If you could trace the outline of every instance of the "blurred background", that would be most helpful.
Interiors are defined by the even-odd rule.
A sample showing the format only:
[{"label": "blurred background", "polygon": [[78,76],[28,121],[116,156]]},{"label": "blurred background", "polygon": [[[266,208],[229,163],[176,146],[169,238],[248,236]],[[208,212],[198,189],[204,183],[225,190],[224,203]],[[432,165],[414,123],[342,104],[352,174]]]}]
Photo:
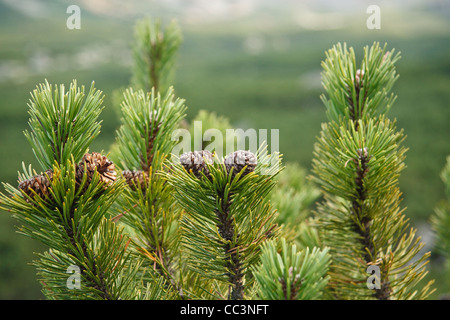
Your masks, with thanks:
[{"label": "blurred background", "polygon": [[[161,18],[165,23],[176,18],[183,32],[183,42],[178,55],[178,63],[174,85],[178,96],[186,99],[188,120],[194,118],[201,109],[214,111],[229,118],[234,127],[280,130],[280,150],[286,161],[298,162],[303,168],[310,169],[314,142],[320,131],[320,124],[326,120],[324,107],[319,97],[323,92],[320,75],[324,52],[340,41],[354,47],[358,58],[362,58],[362,47],[378,41],[402,52],[402,58],[396,66],[400,76],[392,91],[399,96],[388,116],[397,119],[399,128],[404,128],[407,138],[405,143],[409,148],[405,169],[399,180],[407,216],[427,244],[425,250],[433,250],[433,235],[429,225],[429,218],[438,202],[444,197],[444,186],[439,177],[449,151],[450,130],[450,2],[443,0],[373,1],[227,0],[169,0],[151,1],[85,0],[81,1],[0,0],[0,181],[17,185],[17,171],[22,171],[22,162],[41,170],[23,133],[28,127],[27,104],[32,90],[46,79],[51,83],[68,85],[74,79],[88,87],[92,81],[106,95],[101,134],[92,146],[91,151],[108,150],[114,139],[119,120],[113,106],[113,92],[130,84],[132,57],[130,46],[135,20],[147,16]],[[0,212],[0,299],[42,299],[34,268],[28,264],[35,258],[33,253],[45,250],[38,243],[16,233],[16,221],[6,212]],[[78,5],[81,10],[81,30],[69,30],[66,25],[68,5]],[[450,289],[440,287],[442,260],[433,254],[430,265],[431,276],[437,279],[435,298]],[[366,22],[370,15],[366,11],[369,5],[378,5],[381,10],[381,30],[368,30]]]}]

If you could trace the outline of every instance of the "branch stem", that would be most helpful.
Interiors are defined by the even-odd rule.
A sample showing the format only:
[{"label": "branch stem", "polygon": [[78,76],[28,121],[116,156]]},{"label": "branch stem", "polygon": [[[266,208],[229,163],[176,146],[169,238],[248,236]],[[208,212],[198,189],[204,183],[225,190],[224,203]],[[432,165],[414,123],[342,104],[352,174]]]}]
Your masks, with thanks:
[{"label": "branch stem", "polygon": [[[371,232],[371,227],[372,219],[364,215],[363,210],[363,203],[366,199],[366,191],[364,187],[364,179],[369,170],[368,161],[369,163],[370,157],[366,149],[360,149],[358,152],[358,160],[354,159],[356,166],[356,175],[355,182],[357,195],[352,202],[352,213],[355,219],[354,226],[355,231],[360,235],[360,241],[364,248],[365,253],[364,256],[364,260],[367,265],[372,264],[376,259],[376,255],[373,236]],[[389,283],[383,276],[381,280],[381,288],[374,290],[374,296],[380,300],[389,300],[391,291]]]},{"label": "branch stem", "polygon": [[233,240],[238,238],[238,236],[234,227],[234,217],[231,216],[229,210],[231,203],[230,201],[224,201],[223,192],[220,196],[222,204],[220,209],[216,209],[215,213],[218,219],[218,224],[217,224],[219,233],[225,242],[224,245],[224,252],[227,260],[225,265],[228,270],[228,279],[230,283],[231,290],[228,297],[229,300],[242,300],[244,297],[244,289],[243,280],[244,276],[242,272],[242,264],[237,243]]}]

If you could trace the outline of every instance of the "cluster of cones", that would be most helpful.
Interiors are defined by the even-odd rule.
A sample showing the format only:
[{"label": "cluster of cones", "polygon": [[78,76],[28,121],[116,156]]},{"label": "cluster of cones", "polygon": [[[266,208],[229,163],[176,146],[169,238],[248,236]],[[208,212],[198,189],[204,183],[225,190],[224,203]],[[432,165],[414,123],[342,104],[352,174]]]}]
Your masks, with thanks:
[{"label": "cluster of cones", "polygon": [[[251,151],[238,150],[227,155],[224,161],[225,167],[229,175],[231,171],[232,177],[244,170],[241,175],[242,177],[255,170],[257,163],[256,157]],[[210,173],[208,169],[207,164],[211,165],[214,161],[214,157],[212,153],[206,150],[199,151],[195,151],[185,153],[180,157],[180,161],[183,166],[188,172],[192,172],[197,178],[201,178],[202,174],[208,177]]]},{"label": "cluster of cones", "polygon": [[[95,173],[99,174],[100,181],[104,183],[107,187],[116,181],[117,176],[114,163],[99,153],[94,152],[85,154],[80,162],[76,166],[76,182],[78,186],[82,185],[83,178],[86,173],[86,182],[82,188],[86,190],[93,178]],[[51,198],[50,189],[54,174],[53,170],[49,169],[42,174],[34,176],[28,179],[19,182],[19,188],[27,195],[26,200],[28,202],[38,196],[43,199]],[[180,157],[180,161],[183,166],[188,172],[192,172],[197,178],[201,178],[202,174],[209,176],[209,171],[206,163],[212,164],[214,157],[212,153],[206,150],[187,152]],[[225,159],[224,163],[226,170],[234,176],[244,170],[241,176],[244,176],[254,171],[257,163],[256,157],[252,152],[240,150],[229,154]],[[135,191],[138,188],[145,189],[148,179],[144,171],[136,170],[124,170],[122,174],[130,188]]]},{"label": "cluster of cones", "polygon": [[[107,187],[116,181],[116,172],[114,163],[99,153],[94,152],[92,153],[86,153],[78,164],[76,164],[76,172],[75,177],[77,185],[80,186],[82,183],[84,175],[86,174],[86,181],[82,188],[86,190],[93,178],[96,171],[100,176],[100,181],[104,182]],[[42,174],[34,176],[29,179],[25,180],[19,182],[19,189],[23,191],[30,198],[26,197],[27,202],[34,198],[37,195],[43,199],[52,197],[49,191],[54,175],[53,170],[49,169]]]}]

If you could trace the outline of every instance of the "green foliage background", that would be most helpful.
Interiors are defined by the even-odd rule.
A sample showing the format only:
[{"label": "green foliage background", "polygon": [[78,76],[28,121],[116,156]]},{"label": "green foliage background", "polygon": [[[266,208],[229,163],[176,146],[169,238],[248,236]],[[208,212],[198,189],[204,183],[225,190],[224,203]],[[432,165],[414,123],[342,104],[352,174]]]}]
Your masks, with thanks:
[{"label": "green foliage background", "polygon": [[[326,121],[325,109],[319,97],[324,91],[320,83],[321,62],[325,57],[325,51],[338,41],[362,50],[355,53],[361,59],[363,46],[378,41],[401,52],[402,58],[396,65],[400,76],[393,89],[398,98],[389,114],[406,133],[407,165],[400,178],[400,188],[404,196],[403,206],[407,207],[406,213],[431,250],[429,218],[438,202],[444,197],[444,186],[439,176],[449,153],[450,120],[450,32],[449,7],[435,7],[432,2],[427,6],[382,9],[382,30],[367,30],[366,25],[368,4],[359,4],[338,29],[314,30],[304,28],[299,9],[293,10],[289,5],[263,6],[244,18],[223,17],[195,23],[185,18],[184,9],[165,10],[159,1],[148,1],[144,10],[116,15],[117,8],[106,7],[96,11],[85,8],[80,1],[82,16],[80,31],[66,29],[67,4],[62,1],[46,1],[47,14],[33,18],[0,3],[0,181],[15,184],[22,162],[38,167],[30,146],[22,132],[27,129],[29,92],[46,78],[51,83],[70,83],[75,77],[79,84],[89,86],[92,80],[105,95],[105,108],[100,117],[103,121],[101,134],[93,143],[92,151],[108,151],[119,123],[115,106],[114,91],[129,84],[131,75],[131,52],[130,47],[135,19],[147,14],[152,17],[162,17],[166,23],[172,18],[178,18],[183,34],[174,86],[177,95],[186,99],[188,121],[193,119],[202,108],[228,117],[233,127],[271,129],[280,129],[280,150],[285,161],[293,161],[310,171],[314,142],[320,131],[320,123]],[[42,251],[36,242],[15,234],[15,220],[3,211],[0,215],[0,299],[29,299],[42,298],[33,266],[27,264],[34,260],[33,251]],[[431,256],[432,275],[439,281],[441,264],[438,255]],[[347,14],[346,9],[326,8],[327,14]],[[450,289],[438,288],[437,295]],[[83,61],[93,62],[84,66]]]}]

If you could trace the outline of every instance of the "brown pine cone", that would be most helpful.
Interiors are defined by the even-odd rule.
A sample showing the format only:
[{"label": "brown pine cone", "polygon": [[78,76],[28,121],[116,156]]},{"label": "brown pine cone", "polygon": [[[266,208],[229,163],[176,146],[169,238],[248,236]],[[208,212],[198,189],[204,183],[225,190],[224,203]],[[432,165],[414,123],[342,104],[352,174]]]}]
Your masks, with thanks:
[{"label": "brown pine cone", "polygon": [[[47,198],[51,198],[51,194],[49,190],[53,176],[53,170],[48,170],[43,174],[37,175],[27,180],[19,181],[19,189],[24,191],[29,197],[34,199],[35,193],[43,199]],[[30,202],[29,198],[25,198],[27,202]]]},{"label": "brown pine cone", "polygon": [[201,171],[205,176],[209,176],[209,171],[206,163],[213,164],[213,157],[212,153],[206,150],[201,150],[203,151],[199,151],[187,152],[180,156],[180,161],[183,166],[188,172],[192,171],[193,174],[198,178],[202,178]]},{"label": "brown pine cone", "polygon": [[136,191],[138,186],[143,190],[147,187],[146,186],[148,179],[144,172],[139,170],[138,171],[132,170],[134,171],[126,170],[122,172],[122,173],[129,187],[134,191]]},{"label": "brown pine cone", "polygon": [[244,171],[241,176],[242,177],[255,170],[257,162],[256,156],[250,151],[239,150],[228,155],[227,156],[224,161],[227,170],[229,174],[232,168],[233,169],[232,173],[233,177],[240,172],[246,167]]},{"label": "brown pine cone", "polygon": [[100,180],[108,185],[110,185],[115,182],[117,173],[116,172],[114,163],[99,153],[93,152],[92,154],[86,153],[83,157],[81,161],[77,166],[76,178],[78,183],[81,183],[85,172],[87,176],[86,189],[92,179],[96,171],[100,176]]}]

